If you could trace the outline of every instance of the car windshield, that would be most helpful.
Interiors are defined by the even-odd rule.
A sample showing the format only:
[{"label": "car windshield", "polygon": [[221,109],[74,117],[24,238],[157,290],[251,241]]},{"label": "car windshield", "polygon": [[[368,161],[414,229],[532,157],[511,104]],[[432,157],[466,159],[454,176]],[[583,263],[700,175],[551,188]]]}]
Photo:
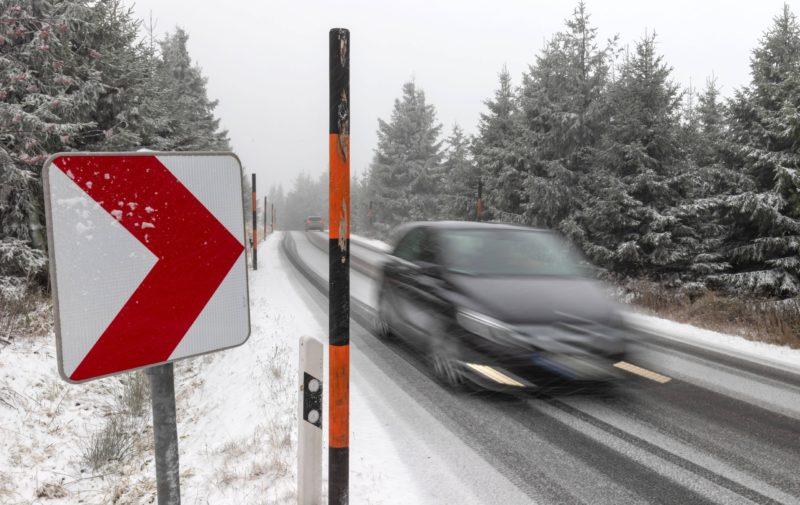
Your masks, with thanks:
[{"label": "car windshield", "polygon": [[568,244],[552,233],[530,230],[506,229],[465,229],[442,231],[440,235],[444,266],[451,272],[482,276],[586,276],[587,268],[581,265],[581,258]]}]

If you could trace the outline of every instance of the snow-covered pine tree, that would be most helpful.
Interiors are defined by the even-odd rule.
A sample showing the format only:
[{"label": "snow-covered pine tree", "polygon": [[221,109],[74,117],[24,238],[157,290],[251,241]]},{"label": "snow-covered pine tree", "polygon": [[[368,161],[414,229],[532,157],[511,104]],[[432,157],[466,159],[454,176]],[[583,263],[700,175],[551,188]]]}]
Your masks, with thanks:
[{"label": "snow-covered pine tree", "polygon": [[567,19],[565,29],[554,36],[547,44],[523,78],[520,94],[520,136],[514,146],[523,162],[525,177],[523,185],[525,192],[521,205],[525,223],[555,228],[584,201],[578,182],[580,174],[592,169],[596,158],[595,148],[603,130],[607,116],[604,95],[609,73],[609,64],[614,52],[615,40],[602,44],[598,41],[597,30],[592,25],[585,5],[581,0],[575,9],[571,18]]},{"label": "snow-covered pine tree", "polygon": [[684,280],[701,282],[697,286],[701,286],[708,276],[728,271],[732,267],[720,250],[731,234],[731,228],[719,218],[720,210],[719,202],[727,196],[737,194],[752,188],[751,179],[739,170],[731,169],[726,161],[724,106],[720,99],[720,93],[715,77],[707,79],[705,89],[696,96],[696,101],[693,105],[684,107],[681,143],[686,153],[685,168],[680,175],[676,188],[679,194],[679,203],[672,213],[680,219],[680,228],[684,232],[681,241],[687,254],[682,256],[689,261],[681,275]]},{"label": "snow-covered pine tree", "polygon": [[699,166],[709,166],[721,163],[725,128],[725,110],[720,96],[720,92],[715,75],[707,79],[705,88],[699,95],[696,109],[699,137],[702,141],[695,153],[695,163]]},{"label": "snow-covered pine tree", "polygon": [[436,217],[438,189],[436,180],[441,160],[441,142],[439,138],[441,127],[437,120],[434,106],[426,102],[424,91],[411,81],[404,84],[402,97],[395,101],[390,121],[378,120],[378,142],[368,175],[368,193],[374,207],[376,232],[384,234],[396,225],[408,221],[431,219]]},{"label": "snow-covered pine tree", "polygon": [[360,233],[372,236],[371,220],[372,220],[371,212],[369,207],[370,203],[367,189],[368,185],[367,174],[365,171],[360,174],[353,174],[351,181],[351,224],[352,230],[356,233]]},{"label": "snow-covered pine tree", "polygon": [[97,7],[90,1],[70,0],[55,2],[44,0],[21,0],[13,3],[5,2],[0,5],[0,150],[0,286],[6,296],[21,296],[34,276],[43,281],[42,274],[46,263],[42,233],[41,165],[50,153],[79,148],[85,141],[98,133],[95,111],[99,100],[107,89],[99,63],[102,55],[85,41],[94,39],[97,23],[110,12],[101,1]]},{"label": "snow-covered pine tree", "polygon": [[438,199],[438,217],[443,219],[466,220],[477,220],[476,209],[478,187],[480,179],[479,173],[471,155],[469,141],[460,126],[454,124],[451,135],[445,140],[444,160],[441,165],[440,177],[441,181],[439,185],[441,189]]},{"label": "snow-covered pine tree", "polygon": [[175,32],[166,36],[160,43],[160,55],[156,64],[154,82],[157,92],[153,101],[147,104],[151,115],[151,125],[155,131],[149,147],[155,150],[175,150],[179,151],[202,150],[229,150],[228,131],[220,130],[219,119],[214,116],[214,110],[219,102],[208,98],[206,87],[207,80],[199,67],[192,63],[187,44],[189,36],[182,28],[176,28]]},{"label": "snow-covered pine tree", "polygon": [[[225,133],[219,133],[210,112],[214,104],[205,97],[204,81],[195,66],[181,75],[183,80],[164,72],[174,61],[158,65],[151,50],[139,42],[139,23],[127,8],[116,0],[21,0],[0,4],[0,180],[0,283],[19,294],[32,278],[44,281],[45,252],[42,229],[41,166],[48,155],[55,152],[77,150],[127,150],[145,146],[160,149],[227,148]],[[164,45],[178,48],[169,54],[178,54],[188,61],[183,34],[179,42]]]},{"label": "snow-covered pine tree", "polygon": [[151,94],[156,92],[149,87],[152,80],[152,56],[145,45],[141,42],[140,21],[134,16],[132,7],[125,7],[119,0],[104,0],[91,3],[86,22],[90,27],[80,44],[88,51],[87,57],[92,63],[92,70],[99,74],[102,86],[93,106],[89,111],[94,128],[84,131],[75,139],[74,146],[77,151],[122,151],[136,149],[142,146],[149,118],[142,115],[141,103]]},{"label": "snow-covered pine tree", "polygon": [[626,275],[659,275],[681,269],[689,254],[681,243],[686,232],[669,212],[678,199],[674,186],[682,157],[679,141],[679,111],[681,95],[677,86],[670,80],[671,69],[656,52],[655,35],[647,35],[634,46],[633,54],[627,56],[608,92],[608,106],[611,112],[603,129],[603,138],[597,167],[581,180],[590,197],[568,230],[578,229],[579,233],[571,233],[595,262]]},{"label": "snow-covered pine tree", "polygon": [[710,279],[717,286],[731,290],[785,298],[800,295],[800,120],[800,24],[787,4],[763,36],[751,59],[751,85],[737,91],[728,106],[728,144],[733,165],[753,178],[755,188],[718,200],[725,222],[733,228],[723,253],[733,267],[733,272],[721,274]]},{"label": "snow-covered pine tree", "polygon": [[486,210],[485,218],[506,221],[520,221],[521,211],[523,174],[522,169],[522,161],[513,147],[517,137],[515,119],[518,113],[518,103],[512,85],[511,76],[505,65],[499,74],[499,83],[492,99],[484,101],[488,111],[481,113],[478,128],[478,133],[472,144],[472,153],[484,187]]}]

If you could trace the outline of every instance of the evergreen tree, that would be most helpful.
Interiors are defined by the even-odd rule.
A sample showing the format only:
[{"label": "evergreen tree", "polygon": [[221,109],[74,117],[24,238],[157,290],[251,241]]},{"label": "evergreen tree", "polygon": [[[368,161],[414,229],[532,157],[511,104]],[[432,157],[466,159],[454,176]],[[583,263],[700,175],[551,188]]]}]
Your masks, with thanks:
[{"label": "evergreen tree", "polygon": [[596,148],[608,116],[605,105],[604,92],[608,81],[610,61],[614,54],[615,40],[601,46],[584,3],[580,2],[566,23],[565,29],[553,37],[524,76],[521,91],[520,137],[515,146],[524,165],[524,195],[521,206],[524,223],[556,228],[585,199],[578,184],[581,174],[592,169],[596,158]]},{"label": "evergreen tree", "polygon": [[569,231],[581,244],[594,261],[628,275],[659,274],[680,269],[688,254],[682,243],[687,232],[669,212],[679,198],[676,189],[683,154],[679,142],[679,111],[681,96],[677,86],[670,79],[671,70],[656,52],[655,35],[646,35],[623,62],[618,78],[611,85],[608,92],[609,118],[603,130],[602,155],[598,159],[598,168],[583,179],[584,186],[592,196]]},{"label": "evergreen tree", "polygon": [[721,162],[725,129],[724,108],[720,98],[720,90],[717,85],[716,78],[712,76],[707,80],[705,89],[698,97],[697,111],[698,137],[701,141],[695,153],[695,163],[699,166],[710,166]]},{"label": "evergreen tree", "polygon": [[404,84],[402,97],[395,100],[394,108],[389,122],[379,119],[378,142],[368,176],[368,195],[374,206],[376,225],[380,233],[385,233],[398,224],[409,221],[430,219],[436,217],[438,188],[436,182],[442,155],[439,137],[441,126],[437,121],[434,105],[427,103],[424,92],[412,81]]},{"label": "evergreen tree", "polygon": [[354,175],[351,180],[351,227],[354,232],[360,233],[371,236],[373,234],[372,223],[372,212],[370,208],[370,197],[368,193],[368,175],[365,171],[360,175]]},{"label": "evergreen tree", "polygon": [[455,125],[450,136],[445,142],[444,160],[441,167],[441,194],[439,198],[439,217],[445,219],[463,220],[468,219],[476,219],[476,203],[478,187],[480,179],[477,168],[472,159],[468,140],[459,126]]},{"label": "evergreen tree", "polygon": [[730,235],[732,229],[720,219],[720,199],[752,188],[751,179],[740,171],[731,169],[727,162],[725,135],[725,109],[720,99],[720,93],[714,77],[707,79],[705,89],[698,95],[690,116],[684,111],[683,138],[681,142],[687,152],[686,168],[680,176],[677,188],[680,195],[680,201],[673,213],[679,218],[685,234],[683,241],[688,262],[683,276],[685,280],[704,282],[708,276],[727,271],[732,267],[720,252]]},{"label": "evergreen tree", "polygon": [[752,177],[755,189],[717,200],[725,222],[733,228],[723,253],[735,271],[718,275],[710,280],[718,286],[739,291],[784,297],[795,296],[800,292],[800,171],[800,77],[800,24],[786,4],[771,27],[763,36],[751,59],[751,85],[736,92],[728,107],[729,132],[727,136],[732,165]]},{"label": "evergreen tree", "polygon": [[[17,287],[17,294],[33,278],[43,273],[45,264],[44,243],[42,231],[41,166],[49,153],[82,149],[108,137],[105,105],[113,102],[117,81],[105,72],[109,60],[121,59],[136,51],[128,44],[130,32],[135,26],[128,14],[116,2],[72,0],[59,2],[24,0],[14,3],[3,2],[0,13],[0,106],[0,284]],[[104,32],[113,23],[117,31]]]},{"label": "evergreen tree", "polygon": [[0,284],[5,294],[21,294],[32,278],[44,283],[45,245],[42,231],[41,166],[49,154],[61,151],[133,150],[143,146],[159,149],[227,149],[227,140],[211,114],[214,104],[205,97],[205,83],[197,68],[190,65],[183,32],[164,41],[162,58],[139,41],[140,22],[117,0],[21,0],[0,5],[0,183]]},{"label": "evergreen tree", "polygon": [[155,129],[150,148],[157,150],[229,150],[228,132],[219,130],[219,120],[215,117],[213,112],[219,102],[208,99],[206,87],[207,80],[202,74],[201,69],[192,63],[187,47],[188,35],[183,29],[177,28],[174,33],[165,37],[160,43],[160,56],[157,60],[154,83],[157,88],[153,101],[148,104],[151,112],[151,117],[156,118],[153,125]]},{"label": "evergreen tree", "polygon": [[499,75],[499,84],[493,98],[484,102],[488,110],[480,115],[478,134],[472,144],[473,157],[481,178],[485,186],[488,219],[512,221],[521,214],[523,172],[521,159],[514,147],[518,137],[515,119],[518,113],[518,104],[513,90],[510,73],[504,66]]}]

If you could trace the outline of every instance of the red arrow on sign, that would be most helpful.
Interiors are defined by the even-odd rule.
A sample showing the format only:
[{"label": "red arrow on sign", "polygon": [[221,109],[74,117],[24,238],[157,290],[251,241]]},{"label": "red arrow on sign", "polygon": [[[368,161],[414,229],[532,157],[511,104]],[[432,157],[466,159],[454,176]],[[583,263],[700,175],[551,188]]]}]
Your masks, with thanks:
[{"label": "red arrow on sign", "polygon": [[78,381],[166,361],[204,308],[244,250],[243,246],[179,180],[154,156],[63,156],[55,159],[53,163],[155,255],[158,260],[69,378]]}]

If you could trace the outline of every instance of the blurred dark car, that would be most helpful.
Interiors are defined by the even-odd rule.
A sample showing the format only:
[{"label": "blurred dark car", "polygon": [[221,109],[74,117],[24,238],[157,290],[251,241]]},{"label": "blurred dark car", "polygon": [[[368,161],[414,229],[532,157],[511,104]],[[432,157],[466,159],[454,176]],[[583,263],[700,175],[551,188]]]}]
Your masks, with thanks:
[{"label": "blurred dark car", "polygon": [[427,222],[406,225],[397,230],[395,245],[382,268],[378,298],[378,331],[387,336],[397,336],[420,350],[439,379],[451,386],[471,384],[487,389],[519,391],[613,384],[621,375],[614,364],[624,359],[626,337],[616,305],[608,298],[601,284],[592,278],[590,267],[558,233],[518,226],[463,222]]},{"label": "blurred dark car", "polygon": [[323,219],[319,216],[308,216],[304,223],[304,227],[305,231],[311,231],[313,230],[324,231],[324,224]]}]

